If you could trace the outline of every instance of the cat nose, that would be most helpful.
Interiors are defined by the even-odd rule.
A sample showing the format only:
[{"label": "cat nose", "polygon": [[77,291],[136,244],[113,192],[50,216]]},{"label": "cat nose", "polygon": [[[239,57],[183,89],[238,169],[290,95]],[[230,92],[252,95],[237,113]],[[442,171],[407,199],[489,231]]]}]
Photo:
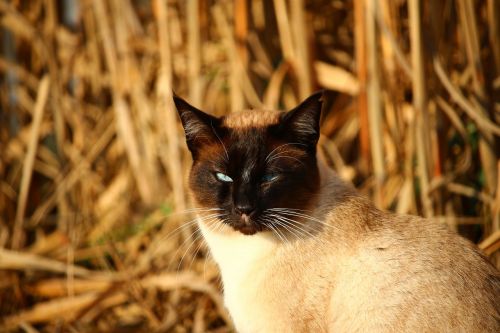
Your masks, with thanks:
[{"label": "cat nose", "polygon": [[237,204],[235,208],[236,213],[240,214],[241,215],[245,214],[249,216],[253,213],[255,209],[256,208],[251,205],[246,203],[244,204]]}]

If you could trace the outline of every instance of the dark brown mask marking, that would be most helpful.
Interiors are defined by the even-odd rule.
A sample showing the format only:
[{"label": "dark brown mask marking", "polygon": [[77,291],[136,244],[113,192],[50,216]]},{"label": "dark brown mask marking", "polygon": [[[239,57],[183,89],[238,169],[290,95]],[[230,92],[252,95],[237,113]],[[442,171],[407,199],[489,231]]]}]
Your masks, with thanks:
[{"label": "dark brown mask marking", "polygon": [[316,145],[319,138],[319,121],[321,110],[321,93],[316,93],[290,112],[276,113],[265,111],[245,111],[220,118],[213,117],[195,108],[179,97],[173,97],[186,134],[186,141],[193,158],[193,164],[190,174],[190,188],[197,203],[204,208],[220,208],[225,215],[223,221],[242,233],[249,235],[268,228],[272,221],[269,214],[271,208],[306,209],[317,191],[319,183],[319,178],[316,160]]}]

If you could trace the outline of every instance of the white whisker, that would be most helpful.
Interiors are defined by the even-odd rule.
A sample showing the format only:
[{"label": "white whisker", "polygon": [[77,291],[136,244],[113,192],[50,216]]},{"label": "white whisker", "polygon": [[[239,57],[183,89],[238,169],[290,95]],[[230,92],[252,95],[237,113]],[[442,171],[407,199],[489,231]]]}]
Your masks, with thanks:
[{"label": "white whisker", "polygon": [[200,235],[197,239],[199,240],[199,243],[194,253],[188,266],[188,270],[190,270],[195,260],[197,255],[201,248],[204,243],[204,239],[203,236],[200,231]]},{"label": "white whisker", "polygon": [[280,234],[286,239],[289,244],[290,242],[283,232],[282,233],[278,227],[279,226],[283,227],[287,232],[295,237],[295,238],[299,239],[303,238],[301,233],[297,233],[295,228],[292,229],[286,225],[286,224],[279,220],[279,216],[275,214],[270,214],[266,213],[265,216],[265,220],[275,227],[275,228],[279,234]]},{"label": "white whisker", "polygon": [[278,220],[275,219],[274,222],[277,226],[279,226],[283,228],[297,239],[302,239],[302,234],[298,233],[298,231],[297,231],[284,223],[282,221]]},{"label": "white whisker", "polygon": [[213,132],[216,136],[218,140],[222,146],[224,150],[226,159],[225,159],[227,163],[229,161],[229,157],[228,152],[223,142],[216,131],[215,130],[212,123],[211,122],[211,127]]},{"label": "white whisker", "polygon": [[299,232],[301,232],[301,234],[306,235],[306,234],[310,237],[315,237],[310,232],[300,226],[298,221],[293,220],[289,218],[279,215],[273,214],[278,220],[288,225],[293,228]]},{"label": "white whisker", "polygon": [[[173,230],[163,237],[162,237],[156,242],[164,242],[168,240],[175,235],[183,231],[184,229],[197,224],[197,222],[200,217],[197,217],[187,222],[182,223],[182,224]],[[214,213],[207,216],[200,216],[203,218],[210,218],[218,215],[221,213]]]},{"label": "white whisker", "polygon": [[[201,233],[198,233],[194,239],[192,239],[187,248],[184,252],[177,266],[177,271],[180,271],[181,266],[184,259],[184,258],[187,254],[191,248],[196,242],[200,237],[202,237]],[[195,233],[199,231],[197,229],[197,231]],[[192,236],[194,233],[191,235]],[[180,246],[179,249],[181,248]]]},{"label": "white whisker", "polygon": [[196,226],[197,222],[196,219],[194,219],[190,221],[179,226],[172,231],[167,234],[162,236],[158,239],[155,239],[153,244],[149,246],[151,253],[151,257],[155,257],[160,249],[160,246],[169,240],[174,236],[194,226]]},{"label": "white whisker", "polygon": [[281,145],[280,145],[272,150],[266,157],[265,160],[265,162],[268,162],[268,160],[276,150],[280,149],[279,148],[291,145],[300,145],[308,147],[307,146],[307,145],[300,143],[286,143]]},{"label": "white whisker", "polygon": [[294,211],[311,212],[312,212],[311,210],[307,210],[295,208],[276,207],[272,207],[274,208],[269,208],[265,210],[279,210]]},{"label": "white whisker", "polygon": [[318,219],[310,215],[297,212],[299,209],[295,209],[297,211],[293,211],[294,209],[280,208],[271,208],[266,210],[273,212],[278,212],[281,214],[289,216],[299,217],[316,222],[321,225],[331,228],[335,228],[334,226]]},{"label": "white whisker", "polygon": [[289,242],[285,235],[280,232],[278,228],[277,228],[272,224],[276,221],[274,221],[268,218],[262,216],[258,219],[262,219],[265,222],[269,222],[266,224],[270,229],[271,227],[272,232],[275,233],[280,240],[285,243]]},{"label": "white whisker", "polygon": [[[196,236],[194,240],[192,238],[193,235],[198,232],[198,229],[196,229],[183,241],[174,254],[168,266],[168,270],[170,270],[170,267],[172,263],[173,257],[174,259],[177,253],[188,241],[192,240],[192,241],[187,249],[184,253],[178,266],[178,271],[179,269],[184,257],[196,240],[197,239],[201,236],[201,233]],[[188,223],[191,225],[193,224],[196,225],[199,218],[200,220],[206,223],[217,220],[220,217],[225,215],[227,214],[223,214],[217,213],[218,214],[213,214],[206,216],[198,217]],[[183,226],[180,227],[182,228],[175,233],[177,233],[181,231]]]},{"label": "white whisker", "polygon": [[316,218],[306,214],[295,212],[289,212],[285,210],[286,211],[279,211],[280,214],[288,215],[298,217],[302,217],[312,221],[321,222],[323,222],[322,221]]},{"label": "white whisker", "polygon": [[277,227],[272,224],[269,224],[269,226],[275,233],[284,244],[289,243],[289,241],[286,237]]},{"label": "white whisker", "polygon": [[283,155],[284,154],[280,155],[276,155],[272,157],[274,158],[269,159],[268,163],[269,162],[270,162],[277,159],[282,158],[288,158],[296,161],[302,165],[305,166],[305,164],[297,158],[287,155]]}]

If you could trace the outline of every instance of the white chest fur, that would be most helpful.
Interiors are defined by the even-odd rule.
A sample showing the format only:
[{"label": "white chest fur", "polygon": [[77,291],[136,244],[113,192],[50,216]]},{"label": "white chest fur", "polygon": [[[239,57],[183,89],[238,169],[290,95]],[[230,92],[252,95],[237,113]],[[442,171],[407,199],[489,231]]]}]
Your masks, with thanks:
[{"label": "white chest fur", "polygon": [[262,304],[262,299],[258,297],[260,288],[261,277],[265,274],[265,265],[277,249],[277,243],[270,233],[261,233],[251,236],[247,236],[228,228],[222,232],[214,232],[201,222],[199,226],[210,248],[211,252],[221,271],[224,288],[224,299],[227,307],[239,332],[264,332],[268,327],[266,317],[265,304]]}]

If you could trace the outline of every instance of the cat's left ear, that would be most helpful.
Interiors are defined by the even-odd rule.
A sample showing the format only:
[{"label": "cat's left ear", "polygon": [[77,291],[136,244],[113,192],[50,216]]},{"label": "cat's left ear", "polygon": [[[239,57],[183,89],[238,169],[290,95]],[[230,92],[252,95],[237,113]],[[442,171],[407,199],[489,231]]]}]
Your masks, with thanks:
[{"label": "cat's left ear", "polygon": [[299,105],[285,114],[284,115],[281,121],[281,125],[284,131],[295,140],[310,147],[315,147],[318,141],[320,134],[320,121],[324,91],[320,91],[315,93],[306,99]]},{"label": "cat's left ear", "polygon": [[217,137],[216,131],[220,124],[220,119],[210,115],[196,108],[188,103],[183,99],[174,94],[173,99],[185,131],[187,145],[195,158],[198,152],[198,151],[203,145],[215,141]]}]

